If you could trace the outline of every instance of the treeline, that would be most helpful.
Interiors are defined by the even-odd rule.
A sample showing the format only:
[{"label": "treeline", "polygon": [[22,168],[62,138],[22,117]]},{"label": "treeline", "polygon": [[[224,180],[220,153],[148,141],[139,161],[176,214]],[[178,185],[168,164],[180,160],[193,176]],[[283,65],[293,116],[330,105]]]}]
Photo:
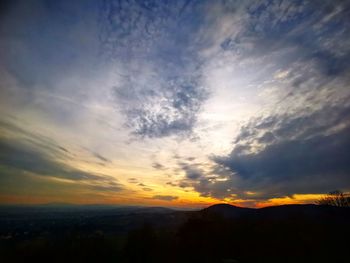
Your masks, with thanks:
[{"label": "treeline", "polygon": [[350,207],[350,194],[343,193],[342,191],[337,190],[335,191],[329,192],[329,193],[317,201],[317,204],[322,205],[326,205],[338,207]]}]

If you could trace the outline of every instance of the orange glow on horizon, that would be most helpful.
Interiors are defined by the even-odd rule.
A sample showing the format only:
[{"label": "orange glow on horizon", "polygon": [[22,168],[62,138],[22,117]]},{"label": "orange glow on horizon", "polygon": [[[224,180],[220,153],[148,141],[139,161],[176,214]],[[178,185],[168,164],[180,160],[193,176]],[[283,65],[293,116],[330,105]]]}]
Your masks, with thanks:
[{"label": "orange glow on horizon", "polygon": [[321,194],[297,194],[292,197],[287,197],[275,198],[264,201],[246,200],[223,200],[207,197],[193,196],[193,198],[181,198],[171,201],[153,199],[150,197],[146,198],[134,197],[108,197],[88,195],[78,197],[78,196],[71,197],[55,196],[12,195],[0,195],[0,204],[27,204],[29,205],[55,203],[62,203],[83,205],[86,204],[125,205],[155,206],[193,208],[203,208],[220,203],[225,203],[241,207],[245,207],[260,208],[270,206],[274,206],[292,204],[303,204],[314,203],[319,199],[325,195]]}]

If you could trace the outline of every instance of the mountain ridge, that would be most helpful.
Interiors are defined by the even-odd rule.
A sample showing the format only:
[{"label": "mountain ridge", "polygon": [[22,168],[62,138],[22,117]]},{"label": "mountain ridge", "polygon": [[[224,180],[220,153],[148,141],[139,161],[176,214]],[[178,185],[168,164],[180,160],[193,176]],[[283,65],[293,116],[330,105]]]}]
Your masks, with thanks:
[{"label": "mountain ridge", "polygon": [[350,221],[350,208],[346,207],[342,207],[328,206],[312,204],[293,204],[273,206],[266,207],[260,208],[252,208],[240,207],[228,204],[216,204],[201,210],[201,213],[205,214],[218,215],[227,218],[233,218],[268,220],[272,219],[273,220],[293,218],[299,218],[316,219],[321,217],[326,220],[331,218],[335,218],[340,220],[349,219]]}]

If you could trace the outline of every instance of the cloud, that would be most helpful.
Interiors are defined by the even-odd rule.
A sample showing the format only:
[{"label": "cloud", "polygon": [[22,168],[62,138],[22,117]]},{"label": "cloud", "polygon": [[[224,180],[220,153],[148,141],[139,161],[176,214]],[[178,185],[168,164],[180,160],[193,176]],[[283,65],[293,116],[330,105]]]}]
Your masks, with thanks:
[{"label": "cloud", "polygon": [[[148,80],[148,85],[152,85],[150,89],[143,83],[123,83],[114,88],[114,94],[119,108],[124,114],[126,118],[126,126],[132,129],[134,134],[143,137],[151,137],[149,138],[164,137],[179,134],[185,134],[191,132],[197,119],[198,114],[202,104],[207,97],[207,93],[198,81],[193,77],[186,79],[184,77],[176,76],[168,79],[162,80],[162,76],[157,75]],[[137,78],[137,71],[133,78]]]},{"label": "cloud", "polygon": [[137,184],[138,183],[138,179],[136,178],[128,178],[128,182],[130,183]]},{"label": "cloud", "polygon": [[[279,197],[292,196],[296,194],[314,194],[325,193],[335,189],[346,191],[350,190],[349,164],[350,160],[350,104],[338,104],[300,115],[289,114],[252,119],[248,125],[242,128],[231,154],[219,156],[212,156],[211,170],[197,174],[194,178],[188,173],[185,165],[186,177],[178,182],[178,186],[186,188],[191,187],[202,196],[207,196],[221,199],[226,198],[236,199],[263,200]],[[344,103],[349,99],[344,99]]]},{"label": "cloud", "polygon": [[[198,15],[198,8],[199,4],[192,1],[161,2],[151,1],[147,2],[143,1],[134,0],[127,3],[119,0],[110,0],[105,1],[100,11],[100,29],[101,27],[100,38],[101,44],[106,55],[113,58],[117,56],[124,61],[128,61],[136,57],[143,57],[154,52],[162,52],[165,57],[166,55],[173,56],[172,51],[181,49],[191,36],[184,33],[191,32],[192,28],[198,23],[191,15]],[[173,48],[169,50],[167,55],[165,51],[169,45]],[[177,34],[177,41],[169,32]],[[166,41],[166,37],[170,38],[170,41]],[[167,43],[167,46],[162,46],[163,43]],[[124,53],[126,49],[129,53]]]},{"label": "cloud", "polygon": [[[183,178],[175,182],[167,182],[168,185],[175,186],[187,189],[192,189],[197,192],[202,196],[207,197],[213,197],[221,199],[222,198],[229,197],[233,194],[227,185],[229,181],[228,179],[232,172],[228,169],[224,167],[217,164],[211,160],[209,163],[202,163],[198,162],[194,163],[184,162],[178,161],[179,170],[182,170],[185,174]],[[185,159],[188,161],[193,161],[193,159],[188,160],[188,158]]]},{"label": "cloud", "polygon": [[30,131],[29,129],[25,129],[25,125],[19,125],[16,123],[20,122],[15,118],[10,119],[6,118],[0,121],[0,128],[2,139],[6,140],[6,138],[10,138],[17,137],[16,141],[20,141],[32,145],[33,148],[45,150],[47,154],[57,158],[63,158],[67,156],[73,157],[73,155],[71,152],[51,138],[41,133],[35,132]]},{"label": "cloud", "polygon": [[[189,49],[179,43],[174,53],[180,58],[187,56],[192,64],[179,71],[180,62],[171,56],[167,58],[172,66],[166,67],[164,58],[152,49],[143,48],[152,43],[156,48],[159,43],[171,51],[175,40],[171,37],[167,41],[163,38],[162,29],[173,24],[172,18],[160,20],[159,34],[152,35],[137,47],[142,47],[149,62],[135,60],[128,70],[134,75],[124,74],[120,85],[115,87],[115,95],[133,133],[143,137],[155,138],[190,132],[194,129],[198,114],[211,91],[227,86],[246,99],[259,102],[258,106],[264,105],[267,100],[267,107],[244,124],[234,140],[234,146],[230,154],[212,157],[210,171],[202,169],[199,165],[179,164],[180,168],[185,174],[185,178],[174,184],[184,188],[191,187],[202,195],[221,198],[234,197],[263,199],[310,191],[314,193],[328,191],[334,188],[349,187],[346,164],[349,154],[346,150],[349,113],[348,96],[349,44],[350,34],[347,15],[348,3],[344,2],[324,1],[316,5],[313,1],[294,2],[282,1],[247,1],[243,3],[223,1],[205,5],[207,13],[198,17],[202,27],[192,25],[188,31],[178,31],[172,37],[185,36],[190,33],[193,40],[188,46],[197,51],[188,53]],[[147,15],[135,28],[129,23],[126,35],[136,37],[144,32],[144,26],[150,23]],[[136,47],[131,46],[129,61],[139,54]],[[190,5],[189,10],[196,10],[196,6]],[[324,160],[319,166],[316,160]],[[147,14],[154,12],[150,8]]]},{"label": "cloud", "polygon": [[[317,111],[299,116],[287,115],[270,117],[253,121],[246,127],[242,129],[238,142],[247,147],[243,148],[238,143],[228,156],[218,156],[212,159],[219,165],[229,169],[232,173],[225,182],[220,183],[223,187],[223,191],[239,189],[238,194],[247,198],[244,191],[255,192],[255,196],[250,194],[249,198],[269,198],[290,195],[298,193],[323,193],[335,189],[350,189],[349,165],[350,159],[350,109],[349,105],[326,107]],[[272,140],[265,141],[266,133],[271,134]],[[260,143],[260,147],[255,146]]]},{"label": "cloud", "polygon": [[152,165],[153,168],[157,170],[164,170],[167,168],[165,166],[157,162],[154,162]]},{"label": "cloud", "polygon": [[177,197],[179,196],[165,195],[155,195],[151,198],[154,199],[156,199],[166,201],[173,201],[179,198]]},{"label": "cloud", "polygon": [[[93,173],[77,169],[69,165],[65,164],[65,160],[72,158],[69,151],[55,142],[54,140],[34,134],[25,131],[15,125],[8,122],[1,122],[1,128],[7,133],[9,132],[16,136],[12,138],[2,135],[0,138],[0,165],[4,168],[2,173],[6,174],[6,170],[13,170],[19,173],[27,172],[39,176],[43,176],[47,177],[65,179],[79,183],[89,188],[97,190],[102,190],[121,191],[124,187],[116,181],[113,177],[106,175]],[[25,135],[24,139],[17,136],[19,134]]]},{"label": "cloud", "polygon": [[[225,10],[216,7],[218,13],[214,13],[214,23],[206,30],[211,32],[212,40],[212,45],[208,54],[205,58],[210,66],[209,70],[213,71],[213,67],[220,67],[221,71],[228,71],[232,74],[238,71],[249,76],[236,76],[240,78],[254,79],[252,86],[261,85],[264,81],[268,81],[273,71],[287,69],[293,63],[300,63],[314,61],[321,73],[330,77],[335,77],[345,73],[349,67],[348,61],[350,56],[349,47],[350,31],[348,27],[349,21],[347,13],[349,3],[342,1],[322,1],[322,3],[311,1],[292,2],[288,1],[245,1],[244,3],[236,2],[227,2]],[[251,65],[251,70],[246,67]]]},{"label": "cloud", "polygon": [[[108,187],[112,186],[116,188],[115,180],[113,177],[91,173],[79,170],[60,162],[56,161],[49,155],[39,151],[25,144],[2,138],[0,140],[0,164],[9,168],[18,170],[19,171],[24,171],[43,176],[47,176],[66,179],[76,181],[84,181],[95,184],[103,182],[108,184]],[[117,189],[121,189],[120,184]]]},{"label": "cloud", "polygon": [[350,111],[349,113],[348,97],[347,97],[339,101],[328,102],[328,104],[319,109],[313,110],[309,107],[309,113],[299,109],[294,114],[286,113],[282,113],[265,117],[260,117],[254,118],[246,125],[241,127],[240,132],[235,140],[235,153],[251,152],[253,148],[262,148],[268,145],[287,140],[297,139],[305,139],[319,135],[324,136],[328,134],[333,133],[349,125]]},{"label": "cloud", "polygon": [[106,182],[102,185],[97,185],[93,184],[88,187],[90,188],[97,191],[106,192],[119,192],[125,190],[125,188],[120,184],[116,182],[110,181],[111,182]]},{"label": "cloud", "polygon": [[93,156],[95,157],[104,163],[110,163],[111,161],[107,158],[98,153],[94,152],[92,152]]},{"label": "cloud", "polygon": [[175,186],[173,187],[177,186],[177,184],[173,182],[167,182],[166,184],[171,186]]},{"label": "cloud", "polygon": [[191,180],[195,180],[198,179],[203,176],[203,172],[200,169],[193,165],[184,164],[183,163],[182,168],[185,172],[186,178]]},{"label": "cloud", "polygon": [[[343,43],[349,43],[350,35],[348,14],[348,2],[323,1],[317,8],[315,2],[309,1],[296,2],[280,1],[247,1],[243,4],[228,1],[225,11],[220,8],[213,9],[213,23],[208,29],[212,45],[203,55],[207,62],[204,73],[213,89],[221,85],[230,87],[237,93],[237,97],[241,95],[248,101],[253,100],[259,110],[241,121],[242,125],[240,130],[234,138],[234,145],[230,154],[213,157],[212,169],[191,180],[186,176],[181,183],[184,187],[191,187],[202,195],[220,198],[231,197],[251,199],[279,197],[296,193],[315,193],[326,192],[335,188],[349,188],[348,169],[346,165],[350,153],[346,150],[349,143],[348,131],[349,123],[349,73],[350,48]],[[238,114],[234,111],[224,114]],[[263,103],[259,104],[259,98]]]},{"label": "cloud", "polygon": [[132,134],[142,137],[157,138],[191,133],[202,105],[207,97],[207,92],[201,83],[199,68],[200,64],[195,46],[191,44],[194,33],[199,29],[201,16],[198,9],[200,5],[187,1],[165,2],[146,4],[141,1],[133,1],[127,4],[117,1],[106,1],[106,5],[102,11],[101,27],[102,33],[101,42],[108,57],[123,63],[122,67],[116,68],[119,79],[114,88],[113,95],[118,109],[125,116],[125,125],[132,130]]},{"label": "cloud", "polygon": [[[72,161],[81,161],[96,169],[111,162],[107,152],[121,165],[126,162],[131,170],[147,168],[151,159],[153,169],[168,171],[165,175],[174,178],[167,185],[196,191],[202,196],[225,198],[263,199],[299,193],[327,191],[348,186],[346,162],[348,141],[346,134],[349,128],[349,70],[350,50],[349,1],[276,1],[272,0],[222,1],[175,1],[107,0],[87,4],[64,2],[47,3],[41,0],[32,5],[20,0],[6,6],[6,14],[0,18],[1,35],[0,54],[4,59],[0,64],[2,109],[27,120],[19,126],[0,122],[0,157],[1,167],[51,178],[61,179],[102,191],[118,191],[124,187],[112,177],[72,167]],[[88,162],[73,154],[75,146],[89,152]],[[137,185],[140,191],[148,189],[138,178],[129,178],[128,183]],[[167,182],[157,176],[150,179],[150,185]],[[133,145],[124,144],[129,135],[145,141],[135,140]],[[53,135],[68,141],[55,141],[44,131],[54,131]],[[74,141],[78,133],[79,140],[70,147],[62,142]],[[179,152],[168,164],[164,160],[175,152]],[[28,131],[35,128],[38,133]]]}]

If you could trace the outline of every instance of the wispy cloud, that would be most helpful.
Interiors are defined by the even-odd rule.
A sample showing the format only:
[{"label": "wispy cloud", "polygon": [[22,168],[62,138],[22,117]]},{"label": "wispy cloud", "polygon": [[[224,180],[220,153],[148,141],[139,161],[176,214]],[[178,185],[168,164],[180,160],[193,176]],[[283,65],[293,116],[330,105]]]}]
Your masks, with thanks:
[{"label": "wispy cloud", "polygon": [[[123,187],[116,179],[110,176],[101,174],[94,173],[77,169],[65,163],[69,159],[72,157],[68,150],[54,141],[22,129],[11,123],[2,121],[0,127],[4,132],[12,134],[13,138],[2,135],[0,138],[0,164],[2,167],[2,175],[6,176],[7,170],[16,171],[21,174],[28,173],[39,176],[69,180],[95,190],[102,190],[121,191]],[[24,138],[18,137],[18,133],[25,136]]]},{"label": "wispy cloud", "polygon": [[[247,90],[242,96],[253,95],[266,103],[264,109],[255,113],[242,124],[236,136],[232,136],[234,144],[230,154],[212,157],[211,170],[201,170],[197,167],[186,165],[181,166],[186,176],[178,185],[185,187],[191,187],[202,195],[220,198],[266,199],[302,193],[322,193],[334,189],[349,189],[348,165],[350,153],[347,149],[349,144],[349,114],[348,69],[349,49],[342,44],[348,43],[350,36],[347,26],[349,22],[346,15],[347,5],[343,2],[338,4],[328,1],[323,2],[317,9],[312,1],[299,3],[266,1],[248,2],[241,4],[227,4],[233,8],[218,12],[229,13],[238,21],[236,26],[226,30],[219,30],[235,20],[227,16],[215,16],[215,22],[212,26],[217,32],[210,48],[204,54],[208,63],[204,71],[211,77],[224,77],[219,83],[226,86],[232,83],[244,86]],[[210,85],[216,84],[218,80],[209,81]],[[255,71],[241,68],[251,66]],[[330,42],[326,45],[321,44],[326,40]],[[220,71],[214,68],[220,65]],[[339,45],[339,53],[335,45]],[[235,80],[231,75],[238,76]]]},{"label": "wispy cloud", "polygon": [[52,178],[78,185],[100,193],[125,192],[124,182],[144,196],[157,193],[157,187],[176,188],[176,195],[154,195],[153,199],[174,201],[182,197],[180,192],[194,191],[205,197],[258,200],[303,193],[317,193],[340,188],[350,190],[347,164],[349,160],[349,114],[350,26],[348,1],[276,1],[272,0],[224,1],[175,1],[107,0],[102,2],[90,1],[57,1],[49,3],[39,0],[34,2],[20,1],[8,2],[0,18],[0,108],[2,116],[0,122],[0,162],[3,178],[18,171],[18,177],[30,174],[38,180]]},{"label": "wispy cloud", "polygon": [[177,197],[179,196],[164,195],[155,195],[151,198],[160,200],[165,201],[173,201],[179,198]]}]

